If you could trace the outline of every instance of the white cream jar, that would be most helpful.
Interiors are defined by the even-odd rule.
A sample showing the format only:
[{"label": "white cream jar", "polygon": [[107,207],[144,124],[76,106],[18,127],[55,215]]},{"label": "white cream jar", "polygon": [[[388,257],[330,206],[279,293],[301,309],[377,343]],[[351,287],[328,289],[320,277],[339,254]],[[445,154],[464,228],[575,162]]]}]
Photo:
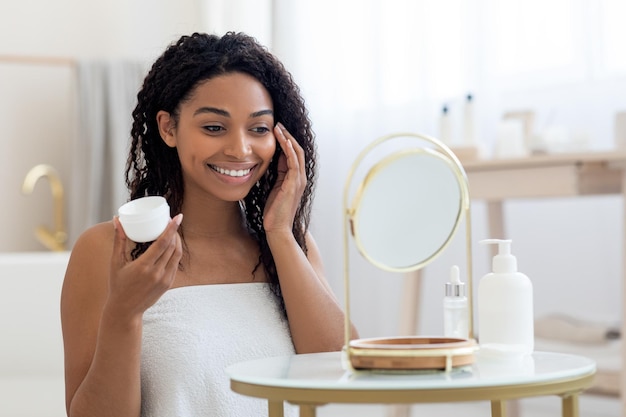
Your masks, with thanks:
[{"label": "white cream jar", "polygon": [[121,206],[118,210],[119,219],[122,226],[127,237],[136,242],[140,243],[154,241],[165,229],[170,219],[170,209],[164,197],[158,196],[148,196],[133,200]]}]

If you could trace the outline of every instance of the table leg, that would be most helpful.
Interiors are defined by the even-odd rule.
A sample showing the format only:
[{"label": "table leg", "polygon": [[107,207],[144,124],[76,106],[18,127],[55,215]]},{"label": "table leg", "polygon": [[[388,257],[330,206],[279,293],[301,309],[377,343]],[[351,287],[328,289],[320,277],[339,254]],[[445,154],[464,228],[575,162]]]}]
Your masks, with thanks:
[{"label": "table leg", "polygon": [[[621,357],[623,366],[621,371],[619,380],[620,392],[620,399],[622,412],[622,416],[626,416],[626,343],[622,343],[621,350]],[[622,299],[621,301],[622,311],[621,330],[622,338],[626,337],[626,257],[623,256],[622,273]],[[622,236],[622,251],[626,250],[626,167],[622,167]]]},{"label": "table leg", "polygon": [[520,405],[520,400],[518,399],[514,399],[512,400],[511,400],[506,403],[507,409],[507,413],[508,417],[520,417],[521,408]]},{"label": "table leg", "polygon": [[312,404],[300,404],[299,407],[300,411],[299,416],[302,417],[316,417],[316,405]]},{"label": "table leg", "polygon": [[[496,201],[491,201],[487,202],[487,213],[489,238],[502,239],[506,239],[505,232],[503,209],[503,202],[498,200]],[[507,401],[491,401],[491,409],[492,417],[506,417]],[[490,259],[497,254],[498,250],[496,245],[492,245],[492,252],[488,259]],[[517,410],[513,410],[513,415],[517,415]]]},{"label": "table leg", "polygon": [[[489,238],[500,239],[506,239],[505,233],[504,220],[503,209],[503,205],[502,201],[489,201],[487,204],[487,210],[488,224]],[[492,246],[493,251],[493,255],[497,254],[498,250],[497,245]]]},{"label": "table leg", "polygon": [[396,404],[389,406],[387,410],[387,417],[408,417],[410,416],[411,406],[410,404]]},{"label": "table leg", "polygon": [[504,401],[498,400],[494,400],[492,401],[491,402],[491,417],[506,417],[506,402]]},{"label": "table leg", "polygon": [[579,417],[579,397],[577,393],[569,395],[562,397],[562,417]]},{"label": "table leg", "polygon": [[283,401],[268,400],[268,416],[271,417],[284,417],[284,406]]}]

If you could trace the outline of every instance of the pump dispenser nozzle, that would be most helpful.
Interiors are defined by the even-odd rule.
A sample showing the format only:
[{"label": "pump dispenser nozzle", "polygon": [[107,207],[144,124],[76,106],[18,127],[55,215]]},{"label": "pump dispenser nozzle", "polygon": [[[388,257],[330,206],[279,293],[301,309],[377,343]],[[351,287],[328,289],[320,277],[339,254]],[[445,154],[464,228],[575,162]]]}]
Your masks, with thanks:
[{"label": "pump dispenser nozzle", "polygon": [[506,273],[517,272],[517,260],[515,256],[511,254],[511,246],[512,240],[498,239],[487,239],[479,241],[482,244],[498,244],[498,254],[493,257],[492,264],[492,269],[494,273]]}]

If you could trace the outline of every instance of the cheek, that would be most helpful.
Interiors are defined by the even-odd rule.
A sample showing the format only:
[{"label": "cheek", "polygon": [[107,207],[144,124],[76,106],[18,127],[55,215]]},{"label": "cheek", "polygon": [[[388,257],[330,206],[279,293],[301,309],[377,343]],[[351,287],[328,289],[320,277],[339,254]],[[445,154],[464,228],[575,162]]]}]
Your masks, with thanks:
[{"label": "cheek", "polygon": [[259,176],[265,175],[267,172],[277,147],[279,146],[273,136],[271,141],[267,141],[260,145],[257,149],[257,154],[263,161],[261,168],[259,171]]},{"label": "cheek", "polygon": [[194,151],[194,147],[190,146],[183,141],[179,141],[177,147],[178,157],[180,161],[181,165],[186,166],[193,165],[197,159],[196,153]]},{"label": "cheek", "polygon": [[272,135],[259,144],[258,153],[268,164],[275,152],[278,145],[276,140],[274,136]]}]

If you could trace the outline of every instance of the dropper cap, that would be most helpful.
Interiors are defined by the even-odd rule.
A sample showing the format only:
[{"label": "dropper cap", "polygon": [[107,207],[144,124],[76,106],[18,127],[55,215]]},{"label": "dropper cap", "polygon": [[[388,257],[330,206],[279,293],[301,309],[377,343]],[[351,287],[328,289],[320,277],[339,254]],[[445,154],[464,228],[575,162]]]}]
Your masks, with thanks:
[{"label": "dropper cap", "polygon": [[450,282],[445,283],[445,297],[465,297],[465,283],[461,282],[460,277],[460,271],[458,265],[452,265],[450,273]]},{"label": "dropper cap", "polygon": [[511,246],[512,240],[496,239],[486,239],[479,242],[483,244],[498,244],[498,254],[493,257],[492,264],[492,269],[494,273],[513,273],[517,272],[517,260],[515,256],[511,254]]}]

